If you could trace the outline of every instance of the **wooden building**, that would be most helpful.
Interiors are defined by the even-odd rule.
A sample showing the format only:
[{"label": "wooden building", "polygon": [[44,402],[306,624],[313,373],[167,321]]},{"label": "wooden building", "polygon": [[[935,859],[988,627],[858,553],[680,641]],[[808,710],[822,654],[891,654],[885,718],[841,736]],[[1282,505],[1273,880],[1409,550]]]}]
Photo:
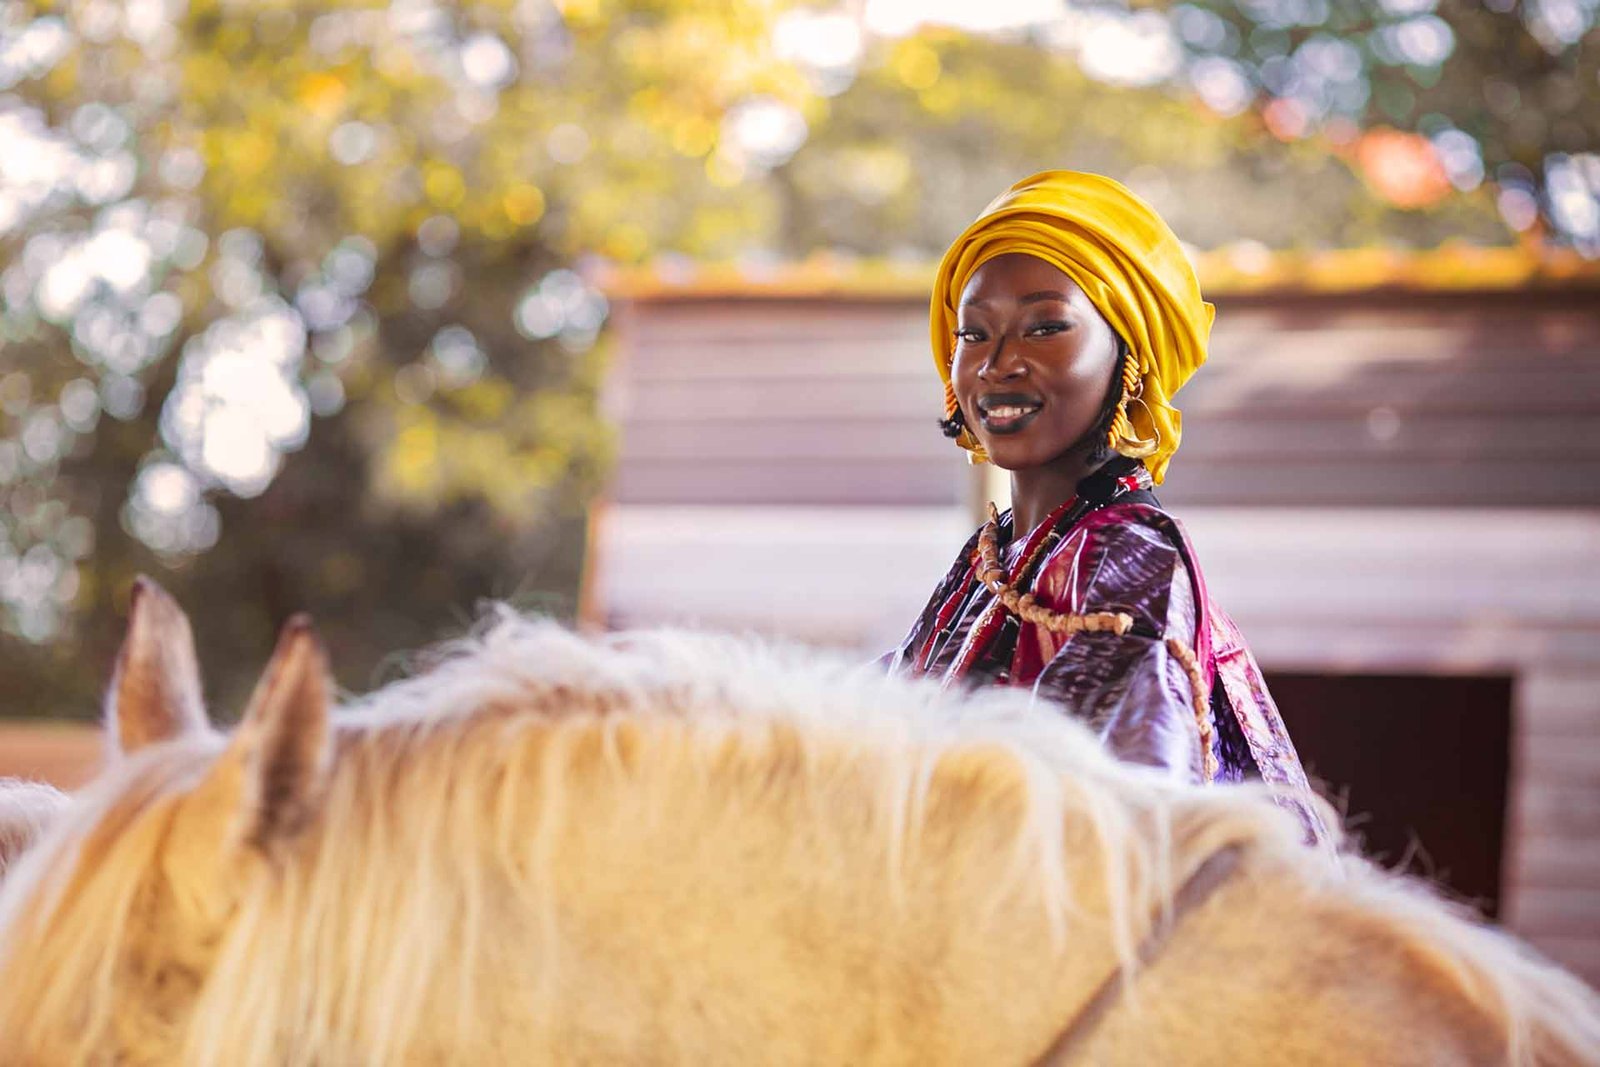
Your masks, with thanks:
[{"label": "wooden building", "polygon": [[[1457,249],[1416,255],[1364,251],[1292,258],[1221,252],[1201,259],[1202,282],[1219,309],[1209,366],[1178,396],[1186,435],[1160,499],[1189,526],[1215,596],[1241,624],[1267,671],[1306,761],[1377,853],[1435,876],[1592,981],[1600,980],[1600,270],[1580,262],[1518,252]],[[895,644],[975,523],[977,500],[1004,487],[968,465],[935,428],[940,394],[927,350],[926,271],[892,275],[817,263],[755,279],[711,269],[669,282],[646,274],[613,279],[621,346],[608,399],[621,431],[620,465],[597,522],[589,600],[595,616],[614,626],[681,622],[782,634],[867,656]]]}]

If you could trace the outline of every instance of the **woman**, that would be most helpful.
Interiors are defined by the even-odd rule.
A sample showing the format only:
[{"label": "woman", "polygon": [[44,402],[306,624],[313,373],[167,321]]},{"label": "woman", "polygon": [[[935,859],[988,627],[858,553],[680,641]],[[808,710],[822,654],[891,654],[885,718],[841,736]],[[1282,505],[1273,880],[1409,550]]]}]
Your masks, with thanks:
[{"label": "woman", "polygon": [[[1170,398],[1204,360],[1214,308],[1202,300],[1192,267],[1173,233],[1149,206],[1113,180],[1089,174],[1053,170],[1022,180],[993,202],[947,251],[940,266],[931,304],[933,355],[946,387],[944,430],[978,462],[993,462],[1011,473],[1013,509],[988,521],[967,544],[892,660],[892,670],[941,678],[945,684],[1024,686],[1092,721],[1113,753],[1195,782],[1263,779],[1293,794],[1307,792],[1305,775],[1256,664],[1235,625],[1209,598],[1192,548],[1178,522],[1160,509],[1154,494],[1179,443],[1181,419]],[[1313,839],[1327,834],[1313,811],[1298,804]]]}]

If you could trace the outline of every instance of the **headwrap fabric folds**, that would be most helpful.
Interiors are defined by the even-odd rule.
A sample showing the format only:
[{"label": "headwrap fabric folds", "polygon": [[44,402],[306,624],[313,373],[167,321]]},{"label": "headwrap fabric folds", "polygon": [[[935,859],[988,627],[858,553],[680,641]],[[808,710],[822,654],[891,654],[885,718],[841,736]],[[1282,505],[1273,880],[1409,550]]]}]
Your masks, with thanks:
[{"label": "headwrap fabric folds", "polygon": [[[973,273],[986,261],[1008,253],[1026,253],[1054,265],[1078,284],[1108,323],[1128,344],[1143,384],[1142,401],[1130,404],[1127,414],[1139,438],[1156,440],[1155,452],[1143,460],[1159,485],[1181,436],[1181,414],[1170,399],[1204,361],[1215,307],[1202,299],[1196,275],[1176,236],[1151,207],[1119,183],[1099,175],[1067,171],[1045,171],[1018,182],[991,203],[955,241],[941,260],[931,300],[931,339],[935,361],[945,385],[945,417],[958,409],[950,381],[960,298]],[[979,460],[986,458],[970,429],[957,440]]]}]

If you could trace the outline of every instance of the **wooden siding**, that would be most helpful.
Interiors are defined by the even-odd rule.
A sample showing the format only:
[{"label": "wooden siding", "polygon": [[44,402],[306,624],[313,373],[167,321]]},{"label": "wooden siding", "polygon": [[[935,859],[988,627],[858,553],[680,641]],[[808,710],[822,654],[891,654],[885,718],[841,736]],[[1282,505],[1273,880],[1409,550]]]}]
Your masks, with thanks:
[{"label": "wooden siding", "polygon": [[695,302],[635,305],[621,316],[624,357],[610,384],[608,404],[621,425],[621,452],[610,497],[619,504],[933,506],[964,503],[970,477],[937,429],[938,393],[926,346],[922,312],[904,302],[861,302],[824,306],[788,301],[725,305]]},{"label": "wooden siding", "polygon": [[776,634],[865,656],[875,655],[896,645],[971,531],[965,508],[741,508],[616,505],[597,515],[594,599],[604,610],[600,621],[615,628],[669,623]]},{"label": "wooden siding", "polygon": [[[1161,495],[1170,505],[1353,506],[1592,506],[1600,504],[1600,292],[1240,297],[1220,304],[1209,364],[1179,396],[1185,427],[1183,446]],[[612,383],[610,405],[623,430],[612,500],[638,504],[934,506],[964,503],[968,468],[935,427],[941,392],[929,358],[924,305],[916,301],[668,300],[630,305],[621,317],[625,356]]]}]

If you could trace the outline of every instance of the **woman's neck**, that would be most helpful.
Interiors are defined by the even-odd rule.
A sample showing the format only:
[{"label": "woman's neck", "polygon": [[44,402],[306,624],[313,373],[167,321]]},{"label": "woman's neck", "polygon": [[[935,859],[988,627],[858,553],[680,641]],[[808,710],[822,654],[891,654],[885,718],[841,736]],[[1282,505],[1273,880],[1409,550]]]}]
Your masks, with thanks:
[{"label": "woman's neck", "polygon": [[1058,507],[1076,495],[1079,483],[1095,471],[1101,464],[1090,465],[1087,455],[1070,452],[1049,463],[1011,472],[1013,536],[1025,536]]}]

